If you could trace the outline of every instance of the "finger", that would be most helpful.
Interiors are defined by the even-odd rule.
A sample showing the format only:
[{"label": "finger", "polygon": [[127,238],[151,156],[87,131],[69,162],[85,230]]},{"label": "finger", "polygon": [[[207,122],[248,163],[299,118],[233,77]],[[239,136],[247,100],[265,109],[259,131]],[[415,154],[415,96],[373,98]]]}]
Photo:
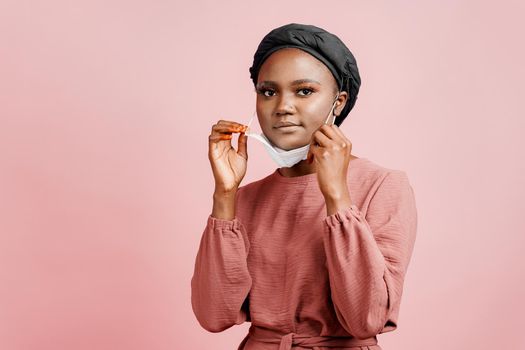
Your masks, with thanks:
[{"label": "finger", "polygon": [[334,131],[340,135],[340,140],[342,141],[338,142],[338,144],[339,146],[344,149],[348,149],[348,152],[351,152],[352,148],[352,144],[350,140],[346,137],[339,127],[338,127],[334,125]]},{"label": "finger", "polygon": [[310,145],[309,150],[307,156],[307,161],[310,165],[312,163],[315,155],[314,154],[312,145]]},{"label": "finger", "polygon": [[212,142],[216,142],[224,140],[231,140],[233,136],[231,135],[220,134],[216,134],[214,135],[210,135],[209,137],[209,141]]},{"label": "finger", "polygon": [[318,143],[321,147],[328,147],[331,143],[332,142],[330,138],[324,134],[322,130],[320,129],[316,131],[315,131],[312,136],[313,140]]},{"label": "finger", "polygon": [[212,126],[212,130],[243,130],[247,128],[247,126],[242,124],[236,123],[235,124],[231,123],[222,123],[220,124],[215,124]]},{"label": "finger", "polygon": [[307,157],[307,161],[310,165],[316,158],[317,157],[319,157],[319,153],[321,149],[320,147],[316,146],[310,146],[309,151]]},{"label": "finger", "polygon": [[229,120],[225,120],[221,119],[219,120],[218,120],[217,124],[230,124],[228,123],[234,124],[243,125],[235,121]]},{"label": "finger", "polygon": [[209,135],[208,150],[210,153],[217,150],[220,146],[228,148],[231,147],[231,140],[233,136],[232,135],[218,134],[211,134],[213,135]]},{"label": "finger", "polygon": [[334,141],[336,141],[339,137],[339,136],[334,129],[333,126],[329,125],[323,124],[318,130],[325,134],[328,138]]},{"label": "finger", "polygon": [[315,137],[314,138],[315,131],[310,141],[310,145],[309,150],[307,156],[307,161],[310,165],[313,162],[316,152],[318,148],[317,141]]},{"label": "finger", "polygon": [[247,160],[248,158],[247,146],[247,142],[248,136],[243,132],[239,135],[238,142],[238,149],[237,153]]},{"label": "finger", "polygon": [[345,141],[349,143],[351,143],[350,141],[338,126],[334,124],[333,127],[334,132],[335,132]]},{"label": "finger", "polygon": [[241,125],[242,126],[238,126],[227,124],[217,124],[212,127],[212,134],[220,133],[227,134],[244,132],[247,128],[247,126]]},{"label": "finger", "polygon": [[216,125],[230,125],[234,127],[241,127],[246,126],[246,125],[233,121],[223,120],[219,120]]}]

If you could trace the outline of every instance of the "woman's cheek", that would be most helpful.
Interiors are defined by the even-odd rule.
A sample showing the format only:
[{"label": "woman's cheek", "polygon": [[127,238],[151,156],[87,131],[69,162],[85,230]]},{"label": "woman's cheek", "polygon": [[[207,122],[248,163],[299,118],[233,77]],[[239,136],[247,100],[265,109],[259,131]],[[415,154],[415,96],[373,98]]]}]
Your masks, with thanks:
[{"label": "woman's cheek", "polygon": [[309,117],[303,124],[304,125],[306,130],[311,134],[317,130],[323,123],[326,118],[326,115],[324,118],[320,115],[319,111],[316,116],[312,115],[310,119]]}]

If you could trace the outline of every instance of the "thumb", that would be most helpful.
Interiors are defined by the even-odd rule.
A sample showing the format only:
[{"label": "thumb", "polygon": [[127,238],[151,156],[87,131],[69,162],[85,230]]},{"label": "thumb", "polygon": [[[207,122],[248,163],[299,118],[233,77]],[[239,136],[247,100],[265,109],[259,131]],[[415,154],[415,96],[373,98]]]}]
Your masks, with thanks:
[{"label": "thumb", "polygon": [[308,164],[311,164],[312,163],[314,159],[314,155],[312,151],[310,149],[307,156],[307,160]]},{"label": "thumb", "polygon": [[312,138],[307,156],[307,163],[310,164],[313,162],[314,158],[314,151],[313,151],[315,146],[315,142],[314,138]]},{"label": "thumb", "polygon": [[238,149],[237,153],[243,157],[243,158],[248,159],[247,146],[247,139],[248,139],[247,135],[243,132],[241,132],[238,139]]}]

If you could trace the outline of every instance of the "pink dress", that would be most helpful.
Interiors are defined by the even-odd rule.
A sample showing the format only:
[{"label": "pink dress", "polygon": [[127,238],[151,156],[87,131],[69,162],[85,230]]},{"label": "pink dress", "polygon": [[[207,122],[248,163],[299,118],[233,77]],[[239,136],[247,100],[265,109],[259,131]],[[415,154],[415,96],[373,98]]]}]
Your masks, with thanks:
[{"label": "pink dress", "polygon": [[416,238],[417,216],[414,192],[405,171],[385,168],[365,158],[357,158],[350,161],[347,178],[352,205],[327,217],[325,201],[318,185],[316,173],[295,177],[284,177],[276,170],[265,178],[240,187],[236,196],[236,214],[233,220],[220,219],[209,216],[202,235],[191,282],[191,301],[194,314],[202,327],[211,332],[218,332],[247,321],[251,322],[250,330],[237,348],[247,350],[277,350],[300,349],[334,350],[353,349],[382,349],[377,343],[377,334],[393,331],[397,326],[404,281]]}]

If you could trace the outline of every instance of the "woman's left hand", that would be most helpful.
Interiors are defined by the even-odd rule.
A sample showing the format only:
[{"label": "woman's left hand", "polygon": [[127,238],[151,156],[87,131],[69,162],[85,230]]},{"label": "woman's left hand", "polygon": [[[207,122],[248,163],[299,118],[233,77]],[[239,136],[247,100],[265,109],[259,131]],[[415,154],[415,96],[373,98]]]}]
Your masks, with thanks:
[{"label": "woman's left hand", "polygon": [[316,162],[316,169],[318,181],[320,189],[328,203],[330,201],[342,200],[348,202],[350,201],[347,183],[347,174],[348,166],[351,158],[352,143],[335,124],[331,125],[324,124],[313,133],[307,158],[309,163]]}]

